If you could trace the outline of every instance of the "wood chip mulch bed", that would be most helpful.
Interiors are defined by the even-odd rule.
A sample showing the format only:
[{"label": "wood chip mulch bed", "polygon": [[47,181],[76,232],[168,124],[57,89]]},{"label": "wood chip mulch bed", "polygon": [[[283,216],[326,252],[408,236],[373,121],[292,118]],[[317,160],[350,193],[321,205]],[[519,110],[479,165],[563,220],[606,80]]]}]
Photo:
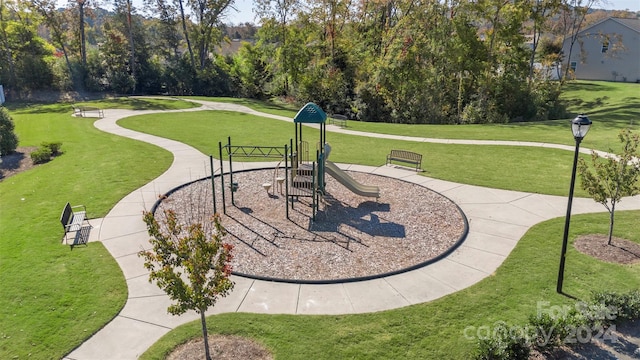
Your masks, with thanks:
[{"label": "wood chip mulch bed", "polygon": [[[262,345],[250,339],[231,335],[209,335],[208,340],[211,358],[218,360],[270,360],[274,358],[269,351]],[[200,360],[205,358],[204,342],[201,336],[176,347],[167,358],[167,360]]]},{"label": "wood chip mulch bed", "polygon": [[18,147],[12,154],[3,154],[1,157],[2,162],[0,164],[0,181],[7,178],[30,169],[35,166],[29,155],[39,147]]},{"label": "wood chip mulch bed", "polygon": [[[448,251],[461,239],[465,230],[465,218],[457,206],[447,198],[422,186],[392,178],[356,172],[347,172],[360,183],[379,187],[381,196],[378,200],[356,195],[327,175],[326,195],[320,205],[315,222],[311,218],[311,198],[299,198],[290,209],[290,220],[286,219],[285,196],[281,195],[275,184],[268,193],[263,187],[264,183],[276,184],[274,169],[235,172],[233,180],[239,182],[239,190],[234,193],[235,206],[231,205],[231,193],[228,186],[229,178],[225,176],[225,191],[227,214],[221,220],[228,233],[224,241],[234,245],[233,272],[247,275],[291,281],[318,282],[371,277],[395,272],[424,263]],[[207,218],[213,214],[211,180],[207,179],[182,187],[163,200],[156,211],[157,218],[162,219],[162,209],[174,208],[183,219]],[[217,211],[222,214],[222,197],[220,179],[216,178]],[[282,168],[276,176],[285,176]]]},{"label": "wood chip mulch bed", "polygon": [[608,235],[596,234],[591,234],[578,237],[574,242],[574,247],[579,251],[603,261],[621,264],[632,264],[640,262],[640,244],[624,239],[613,237],[610,246],[608,243]]}]

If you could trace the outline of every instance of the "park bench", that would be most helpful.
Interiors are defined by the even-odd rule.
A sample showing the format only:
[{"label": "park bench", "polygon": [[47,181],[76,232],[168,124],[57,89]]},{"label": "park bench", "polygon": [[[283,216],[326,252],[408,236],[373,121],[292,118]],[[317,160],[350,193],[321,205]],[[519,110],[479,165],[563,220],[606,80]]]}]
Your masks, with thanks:
[{"label": "park bench", "polygon": [[81,108],[75,105],[72,105],[73,111],[73,116],[80,117],[82,116],[82,112]]},{"label": "park bench", "polygon": [[347,127],[347,116],[338,114],[335,114],[330,117],[330,124],[336,125],[342,127]]},{"label": "park bench", "polygon": [[[60,221],[64,229],[64,239],[66,244],[68,235],[68,234],[74,232],[75,234],[74,240],[71,246],[82,244],[87,245],[88,236],[85,231],[82,231],[84,222],[90,227],[91,227],[86,216],[86,207],[83,205],[72,206],[67,202],[61,214]],[[73,209],[81,209],[83,210],[76,211]]]},{"label": "park bench", "polygon": [[414,152],[403,150],[392,150],[387,156],[387,160],[386,164],[389,165],[393,161],[409,164],[415,165],[416,172],[417,170],[418,172],[421,168],[422,155]]},{"label": "park bench", "polygon": [[82,106],[72,105],[73,111],[73,115],[79,117],[95,117],[102,118],[104,117],[104,113],[103,109],[102,109],[95,107]]}]

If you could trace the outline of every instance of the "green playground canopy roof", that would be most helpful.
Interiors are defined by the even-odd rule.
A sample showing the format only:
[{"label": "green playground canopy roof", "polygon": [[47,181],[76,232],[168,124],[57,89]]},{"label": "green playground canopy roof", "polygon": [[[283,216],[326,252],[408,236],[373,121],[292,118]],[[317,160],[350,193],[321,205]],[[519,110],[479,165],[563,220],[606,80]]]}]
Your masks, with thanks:
[{"label": "green playground canopy roof", "polygon": [[309,102],[300,109],[294,118],[294,123],[324,123],[327,117],[326,113],[317,105],[313,103]]}]

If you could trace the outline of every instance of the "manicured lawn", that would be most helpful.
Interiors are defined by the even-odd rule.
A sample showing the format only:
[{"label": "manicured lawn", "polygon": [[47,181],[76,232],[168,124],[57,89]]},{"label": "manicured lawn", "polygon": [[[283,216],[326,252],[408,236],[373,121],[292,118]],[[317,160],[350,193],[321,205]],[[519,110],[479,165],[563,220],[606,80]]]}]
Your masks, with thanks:
[{"label": "manicured lawn", "polygon": [[[332,145],[331,160],[335,162],[352,163],[378,166],[385,163],[386,155],[390,150],[399,148],[422,153],[425,175],[445,180],[498,188],[566,196],[568,192],[573,152],[545,148],[497,146],[454,145],[410,142],[328,133],[327,140]],[[233,112],[208,111],[184,113],[179,115],[171,114],[146,115],[127,118],[119,121],[120,126],[188,143],[204,153],[218,157],[218,143],[226,144],[229,135],[234,145],[284,146],[294,134],[294,124]],[[318,141],[318,132],[312,129],[304,130],[304,137],[311,145]],[[586,195],[579,186],[576,190],[576,196]]]},{"label": "manicured lawn", "polygon": [[[112,319],[124,304],[128,292],[122,273],[117,264],[101,243],[91,243],[86,247],[69,248],[60,244],[63,233],[59,220],[60,213],[65,203],[86,205],[90,218],[103,217],[116,202],[131,191],[145,184],[162,173],[172,162],[171,154],[151,145],[100,132],[92,126],[95,119],[72,118],[70,105],[32,105],[11,106],[10,113],[14,119],[21,146],[37,146],[44,141],[61,141],[64,154],[27,172],[4,179],[0,183],[0,359],[26,358],[39,359],[60,358],[82,342]],[[125,101],[124,106],[148,109],[183,108],[193,106],[187,103],[172,101]],[[110,106],[118,106],[118,101],[112,100]]]},{"label": "manicured lawn", "polygon": [[616,127],[627,126],[634,126],[637,128],[640,124],[640,119],[637,117],[640,112],[640,84],[634,83],[609,82],[599,81],[576,81],[568,83],[563,95],[563,99],[567,101],[568,109],[575,114],[584,113],[591,117],[603,119],[605,126],[612,126]]},{"label": "manicured lawn", "polygon": [[221,97],[190,96],[186,96],[185,99],[192,99],[236,104],[243,105],[260,112],[293,118],[299,109],[299,107],[293,104],[288,104],[276,99],[269,101],[263,101],[252,99],[239,98]]},{"label": "manicured lawn", "polygon": [[[36,146],[45,141],[62,141],[64,154],[47,164],[0,182],[0,358],[26,358],[45,359],[62,357],[115,316],[126,300],[126,285],[116,263],[100,242],[73,249],[60,245],[62,230],[58,220],[64,202],[87,205],[90,217],[103,217],[120,198],[162,173],[171,164],[171,154],[150,145],[102,133],[92,126],[94,119],[72,118],[70,104],[38,105],[21,104],[10,107],[22,146]],[[381,313],[346,316],[271,316],[247,314],[224,314],[209,320],[212,332],[241,334],[260,340],[280,358],[466,358],[475,345],[462,337],[465,326],[491,325],[494,321],[523,322],[535,309],[537,300],[566,305],[569,300],[554,293],[562,218],[533,227],[495,275],[475,286],[434,302]],[[333,161],[380,165],[390,148],[402,148],[424,153],[423,165],[428,176],[481,185],[561,195],[567,195],[572,153],[568,151],[515,147],[446,145],[400,142],[329,133]],[[176,115],[160,114],[123,120],[121,124],[190,143],[207,154],[217,155],[218,142],[232,136],[234,144],[285,145],[293,133],[293,124],[224,112],[199,112]],[[593,128],[582,146],[605,149],[617,145],[615,136],[620,127],[638,116],[637,93],[604,82],[573,89],[576,108],[594,107],[594,112],[585,111],[598,125],[598,117],[610,119]],[[433,137],[448,137],[453,131],[457,138],[524,140],[573,144],[565,122],[541,123],[522,131],[522,126],[425,127],[425,134],[410,127],[405,130],[392,124],[365,124],[349,122],[350,126],[383,126],[378,131]],[[640,287],[640,267],[605,264],[579,254],[570,248],[565,287],[568,292],[583,299],[595,288],[621,290]],[[177,100],[115,99],[87,103],[101,108],[176,109],[194,106]],[[571,233],[606,232],[606,215],[574,216]],[[640,220],[640,211],[617,214],[616,235],[638,241],[637,224]],[[199,333],[196,322],[171,333],[151,351],[157,354]],[[267,112],[293,117],[295,110],[280,104],[271,105],[247,100],[227,99]],[[314,144],[318,137],[306,130],[305,139]]]},{"label": "manicured lawn", "polygon": [[15,111],[21,114],[65,113],[72,114],[72,105],[81,106],[90,106],[105,109],[113,108],[118,109],[143,110],[177,110],[198,107],[199,105],[191,102],[183,101],[178,101],[172,98],[147,98],[128,97],[124,98],[116,98],[79,102],[63,102],[50,104],[22,102],[12,102],[2,105],[11,111]]},{"label": "manicured lawn", "polygon": [[[418,125],[375,123],[352,121],[347,122],[349,130],[432,138],[451,139],[500,140],[525,141],[575,145],[568,121],[580,113],[587,114],[594,124],[582,146],[601,150],[618,149],[617,135],[622,128],[628,127],[634,130],[640,130],[640,84],[603,82],[576,81],[568,84],[563,97],[567,103],[568,109],[572,114],[568,119],[540,122],[500,124],[466,125]],[[239,103],[259,111],[291,117],[295,116],[297,109],[291,105],[275,104],[265,104],[251,100],[227,98],[199,98],[205,100]]]},{"label": "manicured lawn", "polygon": [[[539,302],[549,301],[549,305],[573,305],[573,300],[555,293],[557,270],[564,219],[558,218],[534,226],[520,241],[512,253],[494,275],[469,288],[432,302],[389,311],[357,315],[331,316],[311,316],[236,314],[224,314],[209,317],[207,322],[210,333],[233,334],[250,337],[267,346],[277,358],[292,359],[469,359],[475,349],[475,341],[465,338],[465,329],[471,327],[467,334],[477,335],[477,327],[488,326],[493,330],[496,322],[504,321],[512,325],[525,324],[529,315],[534,315]],[[625,266],[605,263],[579,253],[571,246],[568,251],[565,278],[565,292],[586,301],[592,292],[599,290],[625,291],[640,288],[640,264]],[[143,355],[141,359],[160,359],[175,346],[201,334],[200,323],[196,321],[180,327],[165,336]],[[607,233],[607,214],[590,214],[573,217],[570,238],[574,239],[578,234]],[[640,243],[640,234],[636,231],[640,218],[640,211],[617,213],[616,234]]]}]

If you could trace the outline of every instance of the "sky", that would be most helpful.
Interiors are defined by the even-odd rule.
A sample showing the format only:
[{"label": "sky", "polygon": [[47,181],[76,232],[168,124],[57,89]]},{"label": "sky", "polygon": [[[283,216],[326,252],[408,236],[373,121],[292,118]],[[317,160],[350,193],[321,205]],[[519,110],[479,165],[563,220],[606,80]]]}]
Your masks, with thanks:
[{"label": "sky", "polygon": [[[253,5],[252,6],[253,0],[235,0],[234,6],[238,11],[233,10],[229,10],[227,17],[230,18],[224,22],[228,23],[232,23],[236,24],[248,22],[255,23],[258,21],[254,19],[254,14],[252,9]],[[640,0],[636,1],[640,2]]]},{"label": "sky", "polygon": [[[237,24],[247,22],[251,22],[255,23],[253,10],[252,0],[235,0],[235,7],[240,11],[229,10],[227,17],[226,23],[232,23]],[[607,3],[598,7],[607,10],[623,10],[627,9],[633,11],[640,11],[640,0],[605,0]],[[142,0],[134,0],[134,4],[136,2]]]},{"label": "sky", "polygon": [[607,10],[623,10],[627,9],[633,11],[640,11],[640,0],[610,0],[607,4],[600,7]]},{"label": "sky", "polygon": [[[235,0],[234,7],[238,10],[229,9],[224,22],[228,24],[232,23],[237,24],[248,22],[255,23],[254,14],[252,9],[253,7],[253,0]],[[599,7],[608,10],[623,10],[627,9],[633,11],[640,11],[640,0],[605,0],[607,3]],[[142,7],[142,0],[133,0],[134,6]],[[57,0],[62,5],[67,2],[65,0]]]}]

